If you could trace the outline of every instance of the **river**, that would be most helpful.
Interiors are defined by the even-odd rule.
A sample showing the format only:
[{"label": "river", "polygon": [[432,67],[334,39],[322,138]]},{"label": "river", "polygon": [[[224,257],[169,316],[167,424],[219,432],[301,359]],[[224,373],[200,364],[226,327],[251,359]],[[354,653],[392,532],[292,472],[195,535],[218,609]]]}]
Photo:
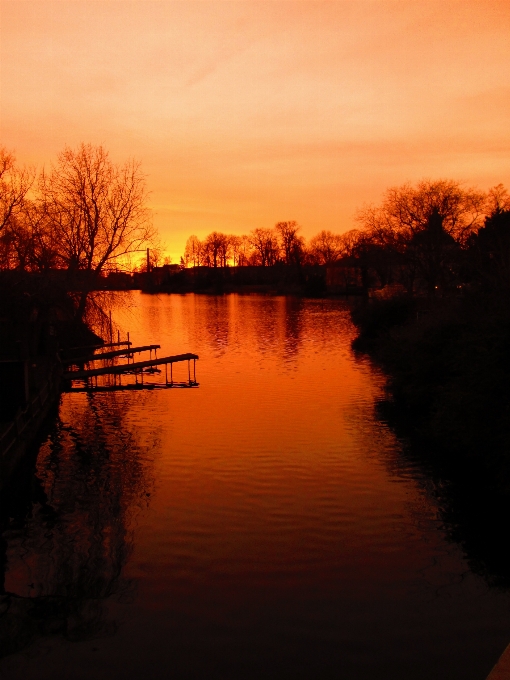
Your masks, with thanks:
[{"label": "river", "polygon": [[510,596],[473,571],[461,544],[452,540],[439,508],[436,485],[377,414],[374,406],[383,395],[384,375],[349,347],[355,333],[346,301],[260,296],[144,295],[132,291],[121,295],[112,317],[136,345],[161,344],[160,355],[196,352],[198,388],[64,394],[55,423],[39,450],[35,474],[14,499],[3,537],[5,589],[10,595],[10,653],[0,663],[0,677],[8,679],[250,679],[287,678],[483,680],[510,639]]}]

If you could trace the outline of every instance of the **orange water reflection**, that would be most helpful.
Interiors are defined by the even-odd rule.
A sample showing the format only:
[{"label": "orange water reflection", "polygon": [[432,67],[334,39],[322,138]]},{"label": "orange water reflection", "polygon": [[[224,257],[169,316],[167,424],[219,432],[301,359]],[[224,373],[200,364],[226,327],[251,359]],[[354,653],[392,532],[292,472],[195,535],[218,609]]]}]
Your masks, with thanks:
[{"label": "orange water reflection", "polygon": [[[198,389],[63,396],[57,435],[42,447],[37,470],[49,506],[59,519],[49,533],[39,505],[18,535],[8,538],[6,589],[27,597],[67,594],[104,603],[103,629],[115,623],[116,635],[74,645],[45,639],[48,673],[63,673],[63,663],[116,677],[176,677],[218,677],[481,678],[506,643],[508,599],[488,595],[485,584],[470,573],[459,549],[447,543],[420,470],[404,463],[394,434],[374,417],[374,402],[381,393],[384,380],[367,361],[355,358],[349,346],[354,334],[346,302],[251,296],[146,296],[131,292],[115,310],[116,321],[136,344],[160,343],[162,355],[191,351],[198,354]],[[6,661],[10,677],[36,677],[36,661],[14,655]]]}]

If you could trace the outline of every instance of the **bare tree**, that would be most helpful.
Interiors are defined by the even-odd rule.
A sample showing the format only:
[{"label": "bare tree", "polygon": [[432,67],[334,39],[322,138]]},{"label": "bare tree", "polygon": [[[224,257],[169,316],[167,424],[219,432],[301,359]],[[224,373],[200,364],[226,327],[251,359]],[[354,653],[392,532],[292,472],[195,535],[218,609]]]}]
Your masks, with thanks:
[{"label": "bare tree", "polygon": [[339,234],[334,234],[330,231],[323,230],[310,240],[309,248],[313,261],[321,265],[329,264],[339,259],[343,252],[343,247],[342,238]]},{"label": "bare tree", "polygon": [[84,313],[92,277],[98,275],[108,266],[117,266],[122,259],[143,249],[155,235],[150,212],[146,206],[147,196],[145,181],[138,162],[130,160],[122,165],[114,165],[104,147],[82,144],[75,150],[67,147],[58,157],[57,162],[48,173],[42,172],[39,183],[39,206],[49,220],[63,266],[72,272],[83,270],[91,274],[89,284],[82,276],[80,285],[82,290],[76,315],[81,318]]},{"label": "bare tree", "polygon": [[361,238],[365,238],[366,234],[362,234],[362,232],[358,229],[352,229],[348,231],[341,234],[339,238],[341,251],[340,254],[341,257],[350,257],[354,255],[359,245]]},{"label": "bare tree", "polygon": [[[155,267],[159,267],[163,263],[164,259],[160,248],[153,247],[149,249],[149,254],[148,258],[149,262],[149,267],[151,271]],[[139,264],[137,268],[138,272],[147,272],[147,252],[143,257],[139,258]]]},{"label": "bare tree", "polygon": [[4,261],[4,266],[21,270],[41,272],[49,269],[58,267],[61,262],[56,241],[50,224],[44,211],[40,210],[36,203],[25,198],[22,207],[10,218],[3,231],[3,241],[9,244],[9,254],[8,261]]},{"label": "bare tree", "polygon": [[450,180],[441,180],[435,181],[423,180],[414,187],[409,184],[388,189],[381,207],[369,206],[358,213],[357,219],[365,227],[398,241],[408,242],[415,234],[425,230],[433,212],[437,211],[443,221],[443,230],[459,243],[464,244],[471,233],[481,226],[485,212],[486,198],[484,194],[473,189],[465,189],[457,182]]},{"label": "bare tree", "polygon": [[[466,245],[469,236],[479,228],[483,219],[487,200],[485,195],[472,189],[465,189],[458,183],[451,180],[424,180],[413,186],[408,184],[388,189],[380,207],[370,206],[360,211],[357,218],[370,236],[371,244],[394,254],[405,261],[407,270],[421,275],[431,293],[440,285],[446,285],[454,276],[455,263],[458,258],[458,250]],[[414,273],[410,281],[414,280]]]},{"label": "bare tree", "polygon": [[288,221],[286,222],[278,222],[275,226],[275,230],[279,238],[281,250],[284,262],[289,265],[295,262],[297,254],[302,250],[303,242],[297,234],[300,228],[296,221]]},{"label": "bare tree", "polygon": [[227,237],[229,241],[230,248],[230,252],[232,260],[233,266],[239,266],[239,262],[241,254],[242,238],[241,236],[233,235],[228,235]]},{"label": "bare tree", "polygon": [[44,210],[40,209],[39,205],[35,202],[25,202],[24,208],[22,214],[26,229],[30,234],[32,248],[30,256],[30,266],[31,270],[42,272],[52,268],[56,268],[61,264],[61,260],[58,250],[58,244],[53,234],[52,224]]},{"label": "bare tree", "polygon": [[183,262],[186,267],[192,266],[193,267],[200,266],[202,263],[202,256],[203,246],[201,242],[197,236],[193,235],[188,238],[186,243],[183,258]]},{"label": "bare tree", "polygon": [[229,235],[221,234],[222,237],[219,250],[220,262],[222,267],[227,267],[228,263],[232,256],[232,252],[233,252],[231,239]]},{"label": "bare tree", "polygon": [[144,176],[141,171],[139,163],[131,160],[122,165],[114,165],[103,147],[82,144],[78,149],[64,149],[49,174],[43,173],[40,180],[41,203],[52,225],[62,258],[68,269],[82,269],[100,273],[106,265],[115,262],[131,253],[141,250],[155,235],[149,210],[146,205],[147,195]]},{"label": "bare tree", "polygon": [[33,234],[29,224],[18,214],[15,218],[12,215],[4,229],[10,248],[9,268],[13,268],[25,271],[32,269],[33,259],[35,252]]},{"label": "bare tree", "polygon": [[206,237],[203,243],[203,264],[214,268],[221,267],[225,267],[230,254],[230,246],[229,237],[222,233],[214,231]]},{"label": "bare tree", "polygon": [[253,249],[248,236],[244,235],[240,236],[232,235],[229,237],[231,245],[232,258],[234,266],[246,266],[250,263],[253,252]]},{"label": "bare tree", "polygon": [[488,217],[497,213],[510,210],[510,196],[504,185],[500,183],[489,190],[487,196],[486,211]]},{"label": "bare tree", "polygon": [[22,209],[26,196],[33,184],[35,173],[34,169],[24,168],[17,168],[14,155],[6,150],[4,147],[0,147],[0,235],[16,215]]},{"label": "bare tree", "polygon": [[249,238],[256,255],[257,264],[264,266],[270,266],[275,264],[278,258],[279,245],[277,235],[275,231],[270,229],[257,228],[251,232]]}]

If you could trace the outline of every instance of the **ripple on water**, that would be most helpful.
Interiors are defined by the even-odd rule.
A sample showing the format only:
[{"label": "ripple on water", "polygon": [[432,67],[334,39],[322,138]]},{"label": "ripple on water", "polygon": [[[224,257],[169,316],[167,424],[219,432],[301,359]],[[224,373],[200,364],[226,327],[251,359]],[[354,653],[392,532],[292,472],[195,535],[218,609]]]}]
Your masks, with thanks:
[{"label": "ripple on water", "polygon": [[160,343],[160,355],[192,351],[198,354],[199,389],[63,396],[58,422],[40,451],[31,501],[6,533],[6,589],[41,605],[53,597],[47,627],[74,633],[48,636],[27,655],[11,655],[0,668],[11,678],[65,678],[65,668],[72,667],[76,677],[149,678],[357,678],[470,679],[483,677],[507,642],[508,597],[488,593],[485,583],[470,573],[460,548],[446,539],[425,472],[406,453],[387,425],[376,418],[374,405],[383,392],[384,377],[366,358],[353,355],[349,346],[355,335],[346,302],[253,296],[148,296],[128,292],[129,303],[114,311],[114,318],[137,344]]}]

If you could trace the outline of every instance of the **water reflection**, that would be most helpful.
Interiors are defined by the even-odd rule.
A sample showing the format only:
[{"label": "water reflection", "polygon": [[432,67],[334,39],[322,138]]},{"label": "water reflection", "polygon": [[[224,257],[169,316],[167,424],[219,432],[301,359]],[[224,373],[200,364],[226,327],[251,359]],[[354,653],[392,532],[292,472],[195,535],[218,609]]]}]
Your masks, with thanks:
[{"label": "water reflection", "polygon": [[219,296],[213,296],[201,310],[203,327],[209,342],[214,351],[216,356],[222,356],[226,351],[228,347],[232,332],[231,325],[231,318],[228,307],[228,298]]},{"label": "water reflection", "polygon": [[381,423],[389,425],[401,440],[402,447],[388,451],[387,462],[390,471],[397,476],[410,476],[418,481],[429,497],[434,499],[437,516],[437,523],[449,541],[460,546],[472,571],[482,576],[489,586],[510,589],[510,557],[504,538],[510,528],[509,494],[507,489],[500,485],[497,468],[488,471],[478,470],[474,475],[461,461],[447,461],[424,441],[420,435],[395,407],[392,401],[384,398],[377,402],[376,412]]},{"label": "water reflection", "polygon": [[[382,396],[383,379],[366,358],[353,356],[349,345],[355,334],[345,301],[253,296],[146,296],[128,293],[130,303],[114,314],[117,322],[136,344],[159,343],[162,355],[194,350],[199,356],[200,389],[65,396],[55,428],[39,454],[36,475],[23,498],[4,515],[3,554],[7,616],[4,631],[19,630],[18,646],[35,636],[48,635],[59,641],[45,657],[48,678],[67,678],[60,659],[72,659],[84,679],[89,666],[111,680],[146,677],[205,678],[318,677],[357,680],[396,678],[466,680],[484,677],[508,640],[508,598],[488,592],[484,582],[470,572],[456,543],[445,539],[443,508],[433,476],[404,452],[403,443],[386,423],[374,417],[374,402]],[[2,662],[12,678],[40,678],[37,654],[12,654]],[[84,640],[88,637],[103,637],[92,644],[67,644],[68,639]]]},{"label": "water reflection", "polygon": [[246,346],[246,336],[249,336],[249,343],[260,357],[278,353],[283,361],[291,361],[298,356],[302,341],[304,318],[304,301],[300,298],[289,296],[283,297],[229,295],[208,297],[193,296],[193,316],[189,318],[189,309],[184,310],[188,313],[186,321],[190,328],[199,329],[202,337],[194,336],[189,342],[196,347],[198,342],[205,341],[217,359],[222,356],[229,350],[234,351],[239,345],[241,337]]},{"label": "water reflection", "polygon": [[303,318],[304,302],[302,298],[286,296],[283,312],[284,322],[284,357],[287,362],[297,357],[300,349],[302,336],[304,319]]},{"label": "water reflection", "polygon": [[132,525],[137,509],[147,505],[153,484],[146,458],[152,442],[140,446],[132,429],[125,426],[126,409],[121,395],[110,394],[106,399],[100,395],[63,398],[61,413],[40,451],[35,475],[22,477],[2,500],[2,578],[0,630],[1,652],[5,654],[21,649],[39,635],[58,634],[71,641],[112,634],[116,623],[108,617],[105,600],[113,595],[127,596],[133,585],[122,578],[122,569],[132,549]]}]

